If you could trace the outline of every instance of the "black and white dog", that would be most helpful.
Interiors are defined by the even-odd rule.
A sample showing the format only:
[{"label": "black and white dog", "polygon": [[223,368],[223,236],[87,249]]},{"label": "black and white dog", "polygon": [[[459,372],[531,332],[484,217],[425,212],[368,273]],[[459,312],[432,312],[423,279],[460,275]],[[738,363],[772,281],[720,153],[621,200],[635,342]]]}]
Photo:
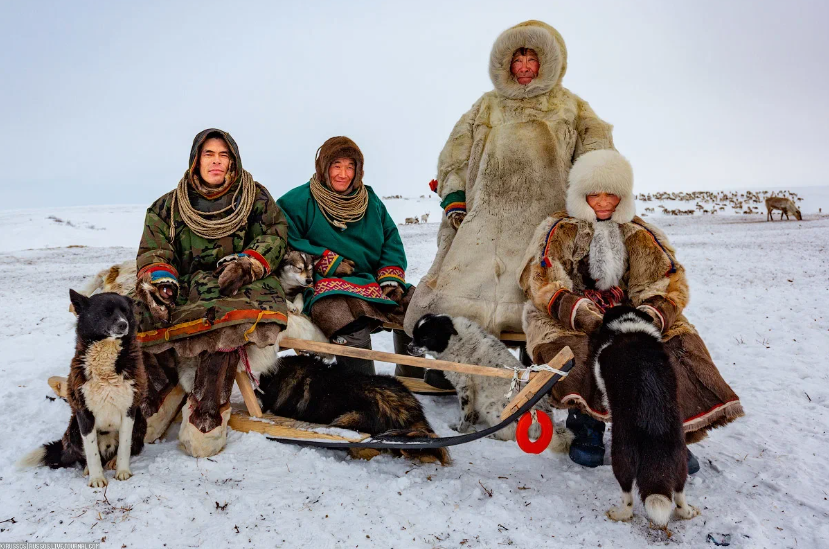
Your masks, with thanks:
[{"label": "black and white dog", "polygon": [[[431,355],[441,360],[499,368],[525,368],[522,364],[499,339],[483,330],[478,324],[464,317],[451,317],[447,315],[426,314],[415,324],[409,349],[410,354],[414,356]],[[460,433],[472,432],[476,423],[492,426],[501,422],[501,412],[509,400],[506,396],[511,382],[505,378],[476,376],[449,371],[444,371],[446,378],[455,387],[460,405],[460,422],[454,428]],[[570,440],[564,430],[557,430],[551,447],[553,451],[565,451]],[[516,423],[491,435],[500,440],[515,440]],[[553,411],[544,398],[535,408],[549,412]]]},{"label": "black and white dog", "polygon": [[53,468],[70,467],[76,463],[85,464],[89,474],[88,486],[103,487],[107,485],[102,464],[112,460],[107,466],[116,468],[115,479],[125,480],[131,477],[130,456],[138,454],[143,449],[146,422],[139,405],[146,394],[147,378],[136,336],[136,325],[132,299],[113,293],[101,293],[88,298],[70,289],[70,299],[78,317],[76,329],[77,338],[75,355],[72,361],[67,386],[67,398],[72,410],[69,426],[61,439],[43,445],[26,456],[17,464],[21,467],[47,465]]},{"label": "black and white dog", "polygon": [[611,451],[613,472],[622,490],[622,506],[610,508],[607,514],[612,520],[625,521],[633,517],[632,487],[635,482],[649,518],[654,526],[665,528],[670,518],[675,501],[677,518],[688,519],[698,516],[699,510],[686,502],[684,488],[687,475],[687,453],[677,399],[677,383],[674,371],[661,341],[661,334],[653,325],[650,316],[632,307],[621,306],[610,309],[605,313],[602,328],[592,337],[592,360],[595,378],[612,416],[612,434]]}]

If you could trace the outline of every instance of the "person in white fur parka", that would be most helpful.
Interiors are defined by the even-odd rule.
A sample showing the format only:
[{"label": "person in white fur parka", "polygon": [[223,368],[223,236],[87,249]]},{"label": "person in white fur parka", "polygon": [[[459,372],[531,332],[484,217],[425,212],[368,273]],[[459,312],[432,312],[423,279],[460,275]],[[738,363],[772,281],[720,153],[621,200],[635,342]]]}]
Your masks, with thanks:
[{"label": "person in white fur parka", "polygon": [[438,159],[437,191],[445,211],[438,234],[438,250],[431,268],[419,284],[407,311],[404,326],[408,334],[422,314],[437,313],[466,316],[497,337],[503,331],[520,331],[524,295],[516,283],[521,259],[535,227],[550,213],[564,208],[568,173],[573,162],[587,151],[613,148],[611,125],[599,119],[587,103],[561,85],[567,66],[567,52],[563,39],[555,29],[540,21],[526,21],[505,31],[494,41],[488,71],[495,89],[484,94],[456,124]]}]

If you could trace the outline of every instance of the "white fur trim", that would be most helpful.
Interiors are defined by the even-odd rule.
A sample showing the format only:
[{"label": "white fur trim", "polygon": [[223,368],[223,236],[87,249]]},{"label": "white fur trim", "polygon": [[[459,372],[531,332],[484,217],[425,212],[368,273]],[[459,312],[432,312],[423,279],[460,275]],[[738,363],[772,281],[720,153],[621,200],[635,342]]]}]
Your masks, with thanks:
[{"label": "white fur trim", "polygon": [[619,285],[626,271],[627,253],[620,227],[617,223],[604,221],[597,221],[593,223],[594,232],[589,251],[589,269],[590,275],[596,282],[596,287],[600,290],[606,290]]},{"label": "white fur trim", "polygon": [[571,311],[570,318],[570,327],[575,330],[575,319],[578,309],[582,304],[583,302],[590,303],[591,301],[586,298],[580,298],[573,307]]},{"label": "white fur trim", "polygon": [[652,306],[643,304],[636,308],[643,311],[643,312],[652,311],[657,317],[660,321],[660,332],[663,332],[665,328],[665,321],[664,317],[660,311]]},{"label": "white fur trim", "polygon": [[582,154],[573,165],[570,171],[566,205],[569,215],[578,219],[595,222],[596,216],[592,208],[587,204],[586,197],[590,194],[603,192],[621,197],[621,199],[611,218],[616,223],[629,223],[635,215],[635,206],[633,192],[633,172],[630,164],[625,157],[616,151],[609,149],[592,151]]},{"label": "white fur trim", "polygon": [[[496,39],[490,55],[489,72],[492,83],[499,94],[510,99],[523,99],[547,93],[560,81],[566,66],[566,50],[563,50],[563,39],[559,45],[560,37],[556,37],[556,31],[543,23],[532,21],[513,27],[505,31]],[[522,47],[534,49],[539,57],[540,66],[538,76],[526,85],[519,84],[510,71],[512,57],[515,51]]]}]

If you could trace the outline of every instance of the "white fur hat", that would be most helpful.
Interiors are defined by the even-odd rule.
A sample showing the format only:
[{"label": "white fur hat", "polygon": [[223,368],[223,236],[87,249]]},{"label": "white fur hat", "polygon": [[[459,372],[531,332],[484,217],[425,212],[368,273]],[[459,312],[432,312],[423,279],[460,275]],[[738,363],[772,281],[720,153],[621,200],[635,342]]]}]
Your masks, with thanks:
[{"label": "white fur hat", "polygon": [[635,205],[633,193],[633,175],[632,168],[628,160],[615,150],[607,149],[587,152],[579,157],[570,170],[566,204],[568,214],[575,218],[590,221],[596,221],[596,214],[586,201],[588,195],[602,192],[619,196],[621,200],[610,218],[617,223],[626,223],[631,221],[635,215]]}]

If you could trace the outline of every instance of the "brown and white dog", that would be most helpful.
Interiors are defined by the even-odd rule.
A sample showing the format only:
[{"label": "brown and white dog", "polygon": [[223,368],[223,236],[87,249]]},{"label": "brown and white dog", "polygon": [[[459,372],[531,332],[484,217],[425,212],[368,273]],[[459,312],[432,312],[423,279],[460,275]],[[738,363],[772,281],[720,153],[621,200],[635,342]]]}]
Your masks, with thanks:
[{"label": "brown and white dog", "polygon": [[89,474],[88,486],[103,487],[107,485],[102,465],[114,458],[116,471],[115,479],[125,480],[131,477],[130,456],[138,454],[143,449],[146,422],[139,406],[146,394],[147,379],[136,337],[136,322],[134,317],[132,299],[112,293],[101,293],[88,298],[70,289],[70,298],[78,317],[76,329],[76,352],[72,361],[67,386],[67,398],[72,410],[69,426],[61,439],[46,444],[28,454],[17,464],[21,467],[47,465],[53,468],[70,467],[76,463],[85,464]]},{"label": "brown and white dog", "polygon": [[311,254],[288,248],[275,273],[284,291],[289,312],[297,314],[301,313],[304,306],[303,293],[305,289],[313,286],[314,258]]}]

